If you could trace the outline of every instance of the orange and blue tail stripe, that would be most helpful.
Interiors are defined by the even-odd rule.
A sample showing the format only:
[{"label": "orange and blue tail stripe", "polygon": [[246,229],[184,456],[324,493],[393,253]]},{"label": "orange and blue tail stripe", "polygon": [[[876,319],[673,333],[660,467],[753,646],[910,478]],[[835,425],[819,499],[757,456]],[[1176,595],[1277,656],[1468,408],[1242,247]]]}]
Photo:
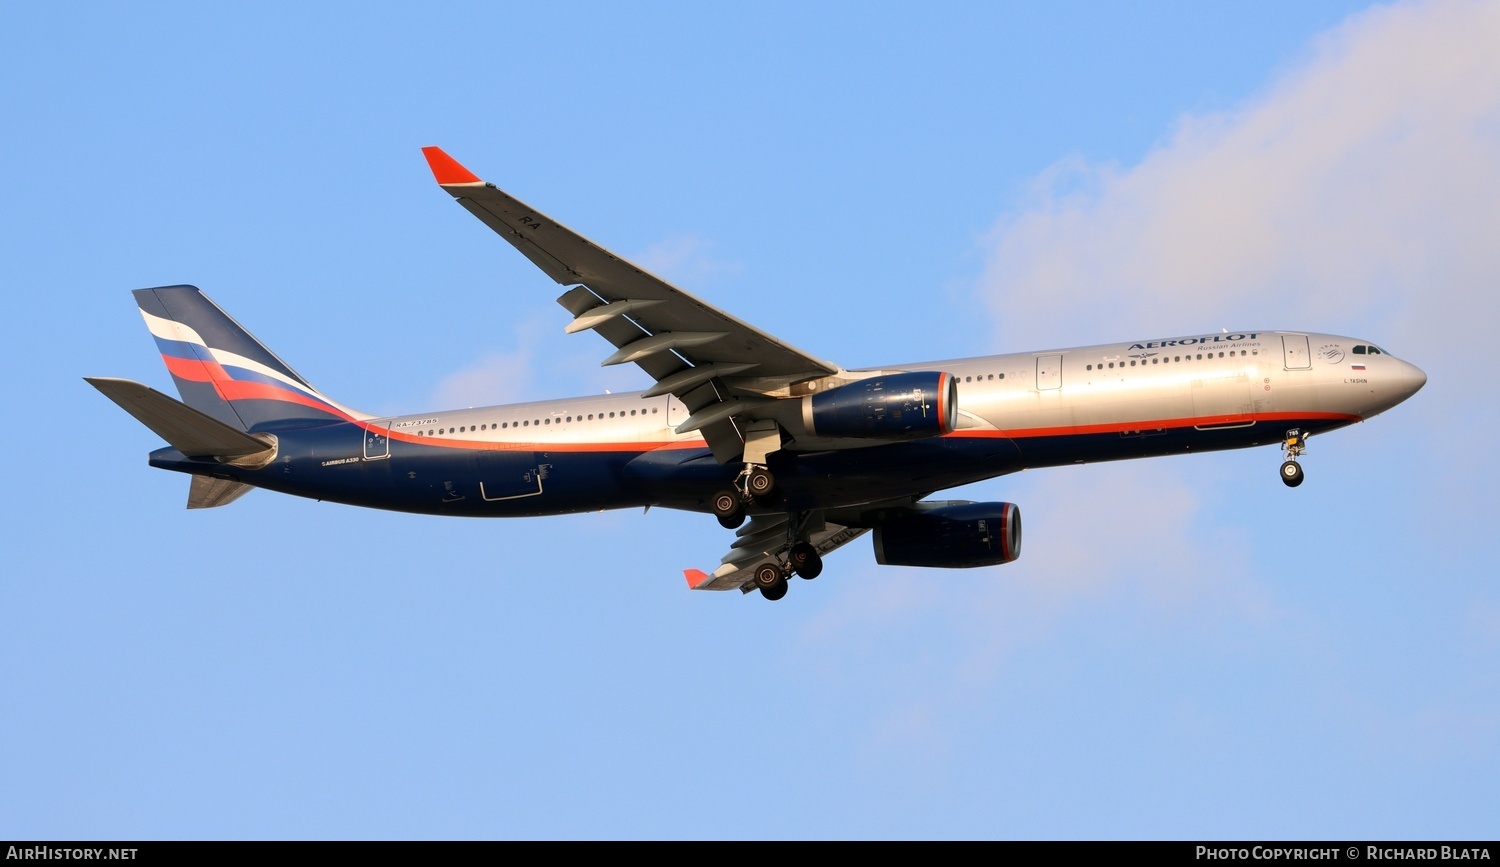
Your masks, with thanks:
[{"label": "orange and blue tail stripe", "polygon": [[260,430],[293,425],[322,424],[368,418],[325,397],[195,287],[184,285],[137,290],[133,293],[149,329],[185,403],[221,421],[244,430]]}]

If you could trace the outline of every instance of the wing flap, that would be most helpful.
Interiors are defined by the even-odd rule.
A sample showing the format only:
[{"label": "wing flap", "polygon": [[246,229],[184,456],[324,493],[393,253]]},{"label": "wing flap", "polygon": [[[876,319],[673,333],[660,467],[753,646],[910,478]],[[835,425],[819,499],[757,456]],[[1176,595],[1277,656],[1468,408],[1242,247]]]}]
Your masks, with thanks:
[{"label": "wing flap", "polygon": [[[740,590],[748,592],[752,585],[754,568],[778,555],[786,543],[786,529],[789,518],[785,515],[755,516],[737,531],[736,539],[718,567],[711,574],[695,569],[683,570],[690,590]],[[818,529],[808,533],[808,540],[823,557],[867,532],[867,528],[847,526],[823,520]]]}]

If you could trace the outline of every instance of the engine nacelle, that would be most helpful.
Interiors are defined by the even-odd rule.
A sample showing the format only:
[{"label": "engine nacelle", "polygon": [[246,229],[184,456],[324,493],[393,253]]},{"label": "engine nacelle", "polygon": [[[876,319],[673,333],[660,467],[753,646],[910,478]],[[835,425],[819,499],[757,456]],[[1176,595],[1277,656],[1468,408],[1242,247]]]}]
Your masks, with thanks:
[{"label": "engine nacelle", "polygon": [[1022,537],[1020,511],[1013,503],[957,503],[940,506],[890,520],[874,530],[873,541],[876,560],[879,564],[945,568],[963,568],[995,565],[1013,561],[1019,556]]},{"label": "engine nacelle", "polygon": [[804,398],[802,410],[805,427],[813,436],[890,439],[913,439],[937,436],[953,431],[957,425],[957,379],[948,373],[923,371],[882,375],[859,381]]}]

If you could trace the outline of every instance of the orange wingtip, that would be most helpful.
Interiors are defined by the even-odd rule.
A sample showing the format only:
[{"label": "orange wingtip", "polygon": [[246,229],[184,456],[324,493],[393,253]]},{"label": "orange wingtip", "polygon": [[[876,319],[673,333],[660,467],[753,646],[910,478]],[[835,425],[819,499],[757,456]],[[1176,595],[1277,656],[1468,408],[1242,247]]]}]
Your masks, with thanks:
[{"label": "orange wingtip", "polygon": [[436,145],[422,148],[423,153],[438,184],[443,186],[460,184],[483,183],[480,179]]},{"label": "orange wingtip", "polygon": [[711,580],[711,576],[698,569],[687,569],[683,571],[690,589],[695,589],[707,583]]}]

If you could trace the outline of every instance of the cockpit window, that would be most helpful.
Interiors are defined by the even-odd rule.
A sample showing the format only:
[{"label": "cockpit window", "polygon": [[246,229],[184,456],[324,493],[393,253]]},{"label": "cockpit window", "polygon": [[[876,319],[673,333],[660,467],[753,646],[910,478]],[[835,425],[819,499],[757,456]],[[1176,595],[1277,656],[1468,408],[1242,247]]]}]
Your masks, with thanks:
[{"label": "cockpit window", "polygon": [[1352,348],[1352,353],[1362,355],[1366,354],[1368,347],[1363,345],[1357,345]]}]

